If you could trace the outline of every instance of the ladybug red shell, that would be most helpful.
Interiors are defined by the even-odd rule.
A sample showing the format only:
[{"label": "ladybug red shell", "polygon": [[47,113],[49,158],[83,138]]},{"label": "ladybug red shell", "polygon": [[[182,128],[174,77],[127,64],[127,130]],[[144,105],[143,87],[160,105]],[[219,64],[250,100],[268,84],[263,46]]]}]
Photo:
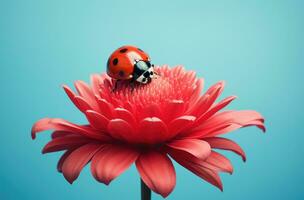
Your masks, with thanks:
[{"label": "ladybug red shell", "polygon": [[122,46],[113,52],[109,58],[107,64],[107,74],[112,78],[118,80],[126,80],[130,79],[144,84],[151,82],[152,78],[154,74],[153,69],[153,65],[151,65],[149,56],[144,51],[137,47],[133,46]]}]

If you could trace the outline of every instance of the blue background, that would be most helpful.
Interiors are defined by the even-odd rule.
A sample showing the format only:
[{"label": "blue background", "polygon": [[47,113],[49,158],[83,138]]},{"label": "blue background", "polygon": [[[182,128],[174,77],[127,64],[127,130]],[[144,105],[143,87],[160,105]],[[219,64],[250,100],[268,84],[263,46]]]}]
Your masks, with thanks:
[{"label": "blue background", "polygon": [[[125,44],[134,44],[149,52],[155,64],[183,65],[189,70],[196,70],[199,77],[205,77],[207,87],[219,80],[226,80],[227,86],[223,96],[234,94],[240,97],[228,108],[235,109],[255,109],[266,117],[267,133],[263,134],[255,128],[246,128],[227,135],[239,143],[247,153],[248,161],[244,164],[239,157],[231,153],[225,153],[231,160],[234,165],[234,175],[222,174],[224,193],[220,191],[176,164],[177,176],[177,185],[173,192],[167,199],[177,200],[188,199],[255,199],[304,199],[303,142],[303,86],[304,44],[303,1],[262,1],[195,1],[191,0],[185,1],[66,1],[0,0],[0,18],[1,116],[1,132],[0,199],[6,200],[27,199],[43,199],[47,200],[62,199],[139,199],[139,178],[134,166],[114,181],[107,187],[95,181],[87,166],[83,171],[77,181],[71,186],[56,169],[56,163],[61,153],[41,155],[41,149],[49,139],[49,133],[42,133],[35,142],[30,139],[30,128],[35,121],[43,117],[60,117],[75,122],[85,122],[85,118],[69,101],[60,87],[64,82],[71,86],[74,80],[88,80],[91,73],[104,72],[107,58],[114,49]],[[152,199],[163,199],[158,195],[154,194]]]}]

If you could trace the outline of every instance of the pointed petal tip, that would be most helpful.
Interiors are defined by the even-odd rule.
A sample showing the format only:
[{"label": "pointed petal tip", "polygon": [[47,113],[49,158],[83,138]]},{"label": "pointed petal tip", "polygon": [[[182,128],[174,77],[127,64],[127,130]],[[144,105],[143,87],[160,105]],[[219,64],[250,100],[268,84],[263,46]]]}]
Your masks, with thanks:
[{"label": "pointed petal tip", "polygon": [[226,83],[225,80],[222,80],[217,83],[220,87],[224,87]]},{"label": "pointed petal tip", "polygon": [[39,120],[34,123],[31,130],[31,136],[33,140],[36,138],[36,134],[39,132],[44,131],[45,128],[49,123],[51,119],[49,118],[43,118]]},{"label": "pointed petal tip", "polygon": [[73,183],[76,179],[66,175],[64,174],[66,173],[62,173],[67,182],[72,185]]},{"label": "pointed petal tip", "polygon": [[231,95],[230,98],[233,100],[239,97],[235,95]]},{"label": "pointed petal tip", "polygon": [[221,179],[220,182],[219,182],[215,184],[212,185],[216,186],[222,193],[223,191],[223,185]]},{"label": "pointed petal tip", "polygon": [[68,183],[72,185],[75,180],[70,179],[66,177],[65,178],[68,182]]},{"label": "pointed petal tip", "polygon": [[61,86],[64,90],[69,89],[71,89],[65,84],[61,84]]},{"label": "pointed petal tip", "polygon": [[160,192],[160,194],[163,198],[167,198],[172,191],[168,192],[170,193],[163,193],[161,194]]},{"label": "pointed petal tip", "polygon": [[35,140],[36,139],[36,135],[35,132],[31,131],[31,136],[32,140]]},{"label": "pointed petal tip", "polygon": [[103,181],[101,182],[107,186],[111,183],[111,180],[107,180],[109,181]]}]

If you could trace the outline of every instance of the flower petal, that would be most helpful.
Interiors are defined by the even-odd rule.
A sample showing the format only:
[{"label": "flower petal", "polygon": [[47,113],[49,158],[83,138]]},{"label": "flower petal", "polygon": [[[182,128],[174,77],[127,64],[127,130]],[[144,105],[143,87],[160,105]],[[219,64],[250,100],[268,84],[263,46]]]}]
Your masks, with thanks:
[{"label": "flower petal", "polygon": [[100,84],[101,84],[103,80],[101,76],[98,74],[93,74],[92,76],[91,74],[91,78],[90,76],[91,80],[92,90],[95,95],[98,94],[99,94]]},{"label": "flower petal", "polygon": [[206,107],[208,101],[210,97],[209,93],[208,95],[206,92],[203,96],[199,97],[196,103],[192,105],[190,105],[186,113],[187,114],[192,115],[199,116],[199,114],[197,114],[205,111],[210,108],[208,107]]},{"label": "flower petal", "polygon": [[201,159],[203,160],[207,158],[211,152],[211,150],[210,145],[206,142],[202,140],[194,139],[184,139],[180,140],[176,140],[167,144],[167,146],[168,146],[174,150],[178,150],[181,151],[186,152],[194,156],[199,159]]},{"label": "flower petal", "polygon": [[158,118],[162,120],[164,119],[163,111],[160,108],[160,106],[154,103],[153,103],[150,105],[144,106],[140,112],[138,113],[139,119],[140,120],[150,117],[154,117]]},{"label": "flower petal", "polygon": [[133,135],[135,134],[133,129],[130,125],[129,123],[124,120],[120,119],[113,119],[109,121],[107,129],[111,136],[117,139],[123,140],[127,141],[132,142],[135,136]]},{"label": "flower petal", "polygon": [[68,86],[64,85],[63,84],[63,88],[66,93],[75,106],[81,111],[82,111],[82,109],[77,100],[75,99],[76,95]]},{"label": "flower petal", "polygon": [[60,172],[61,174],[62,170],[62,166],[67,157],[77,148],[71,148],[73,149],[69,149],[66,151],[65,152],[60,158],[57,164],[57,168],[58,172]]},{"label": "flower petal", "polygon": [[51,137],[52,139],[62,137],[69,135],[77,135],[70,132],[62,131],[54,131],[51,135]]},{"label": "flower petal", "polygon": [[181,133],[185,130],[189,128],[193,123],[195,121],[196,117],[192,116],[182,116],[175,119],[169,123],[168,127],[170,135],[170,137],[174,137],[175,136],[179,133]]},{"label": "flower petal", "polygon": [[91,143],[92,144],[87,144],[78,148],[71,153],[64,161],[62,167],[62,172],[67,181],[72,184],[74,180],[76,180],[84,166],[89,162],[94,155],[102,146],[101,144],[97,144]]},{"label": "flower petal", "polygon": [[89,103],[86,99],[80,96],[75,96],[74,99],[77,103],[79,106],[80,111],[84,112],[88,110],[92,110],[93,109]]},{"label": "flower petal", "polygon": [[199,98],[199,96],[204,86],[204,79],[198,79],[196,83],[196,87],[195,88],[193,92],[192,90],[191,99],[189,101],[190,105],[195,105],[197,101]]},{"label": "flower petal", "polygon": [[209,138],[204,138],[204,140],[210,144],[211,148],[221,149],[226,150],[232,151],[241,156],[244,162],[245,160],[246,162],[246,157],[245,153],[239,145],[233,141],[226,138],[216,137],[213,137]]},{"label": "flower petal", "polygon": [[104,183],[107,185],[114,179],[130,167],[130,166],[137,158],[139,154],[137,151],[126,146],[120,145],[113,145],[110,144],[106,145],[96,153],[92,160],[91,167],[91,171],[96,180],[100,182]]},{"label": "flower petal", "polygon": [[205,127],[214,126],[220,123],[229,122],[240,124],[245,124],[249,122],[257,120],[258,121],[264,122],[264,120],[263,116],[259,113],[255,111],[251,110],[243,110],[239,111],[229,110],[231,111],[226,111],[218,113],[212,117],[203,124],[201,124]]},{"label": "flower petal", "polygon": [[190,114],[198,117],[205,113],[212,105],[218,97],[222,92],[224,87],[224,81],[221,81],[217,83],[209,88],[206,93],[202,96],[196,104],[191,107],[187,113],[191,113]]},{"label": "flower petal", "polygon": [[171,193],[175,186],[176,180],[176,176],[174,167],[170,159],[165,155],[158,152],[151,151],[146,153],[141,154],[137,160],[136,161],[136,165],[138,172],[139,172],[142,179],[149,188],[155,192],[162,195],[164,197],[166,197]]},{"label": "flower petal", "polygon": [[114,111],[115,109],[116,116],[117,118],[122,119],[129,123],[132,127],[136,127],[136,120],[134,116],[131,112],[126,109],[122,108],[115,108]]},{"label": "flower petal", "polygon": [[111,104],[107,101],[105,99],[101,99],[96,96],[98,104],[102,114],[109,119],[112,119],[114,117],[113,114],[114,110],[112,104]]},{"label": "flower petal", "polygon": [[93,96],[95,96],[88,84],[83,81],[78,80],[80,81],[75,81],[75,83],[74,84],[77,91],[80,95],[81,96],[85,99],[89,101],[90,104],[92,102],[90,101],[95,101],[95,97]]},{"label": "flower petal", "polygon": [[104,116],[101,114],[99,114],[99,113],[92,110],[89,110],[85,112],[87,118],[92,127],[98,130],[103,131],[107,131],[107,127],[109,122],[109,119],[108,119]]},{"label": "flower petal", "polygon": [[203,137],[213,137],[219,135],[228,133],[243,127],[253,126],[257,126],[259,128],[263,131],[265,132],[265,128],[263,123],[259,121],[254,121],[246,123],[243,124],[233,123],[226,127],[222,129],[218,129],[210,132]]},{"label": "flower petal", "polygon": [[218,169],[220,171],[227,172],[231,174],[233,173],[233,167],[230,161],[224,156],[214,151],[212,151],[210,155],[205,161],[207,163],[212,165]]},{"label": "flower petal", "polygon": [[139,125],[138,132],[138,138],[141,142],[151,144],[153,144],[165,141],[168,137],[168,132],[167,127],[164,122],[160,119],[156,117],[149,117],[142,120]]},{"label": "flower petal", "polygon": [[35,139],[37,133],[43,131],[49,130],[52,129],[58,131],[64,131],[71,132],[75,134],[80,135],[79,134],[87,137],[92,138],[103,141],[109,140],[109,137],[103,134],[98,134],[93,130],[90,128],[86,126],[81,126],[74,124],[62,119],[56,118],[45,118],[38,121],[33,125],[31,133],[32,139]]},{"label": "flower petal", "polygon": [[256,126],[264,131],[265,131],[265,128],[263,122],[263,118],[258,112],[254,111],[224,111],[226,112],[219,113],[210,118],[205,122],[201,125],[191,130],[188,135],[194,136],[195,134],[195,138],[212,137],[216,136],[217,135],[227,133],[233,131],[242,127],[251,126]]},{"label": "flower petal", "polygon": [[59,137],[54,139],[47,143],[44,147],[42,151],[43,154],[53,152],[60,151],[80,146],[87,143],[94,141],[86,137],[74,135],[67,135],[69,136]]},{"label": "flower petal", "polygon": [[195,174],[218,188],[223,191],[223,188],[221,180],[216,169],[217,168],[212,168],[213,166],[210,167],[210,165],[204,161],[200,160],[193,156],[189,156],[190,154],[181,153],[176,151],[169,151],[169,155],[178,163],[189,170]]},{"label": "flower petal", "polygon": [[197,125],[201,124],[206,120],[216,113],[217,112],[222,109],[226,106],[237,97],[235,96],[232,96],[228,97],[223,100],[214,106],[209,110],[201,116],[195,121],[194,126]]},{"label": "flower petal", "polygon": [[182,115],[183,115],[184,112],[186,108],[184,101],[180,100],[173,100],[171,101],[170,101],[165,104],[164,105],[162,109],[166,111],[165,113],[164,111],[164,119],[167,121],[165,122],[169,122],[174,119]]}]

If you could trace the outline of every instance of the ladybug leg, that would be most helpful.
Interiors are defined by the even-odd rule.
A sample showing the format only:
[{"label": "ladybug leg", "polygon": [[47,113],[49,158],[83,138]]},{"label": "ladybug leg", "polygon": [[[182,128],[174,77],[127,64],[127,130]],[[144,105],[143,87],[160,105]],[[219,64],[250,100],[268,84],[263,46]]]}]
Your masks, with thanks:
[{"label": "ladybug leg", "polygon": [[132,93],[135,87],[135,80],[133,79],[131,79],[130,83],[131,91]]},{"label": "ladybug leg", "polygon": [[118,85],[118,82],[121,80],[115,80],[115,83],[113,88],[112,89],[112,93],[117,89]]},{"label": "ladybug leg", "polygon": [[160,74],[154,71],[153,73],[153,77],[151,78],[156,79],[160,76]]},{"label": "ladybug leg", "polygon": [[[160,76],[158,72],[157,74],[157,72],[153,70],[153,74],[152,78],[155,79],[157,79],[158,76]],[[150,65],[154,68],[154,64]]]}]

